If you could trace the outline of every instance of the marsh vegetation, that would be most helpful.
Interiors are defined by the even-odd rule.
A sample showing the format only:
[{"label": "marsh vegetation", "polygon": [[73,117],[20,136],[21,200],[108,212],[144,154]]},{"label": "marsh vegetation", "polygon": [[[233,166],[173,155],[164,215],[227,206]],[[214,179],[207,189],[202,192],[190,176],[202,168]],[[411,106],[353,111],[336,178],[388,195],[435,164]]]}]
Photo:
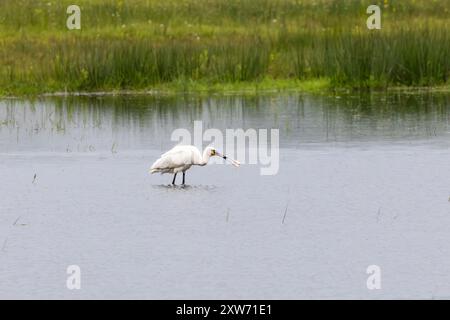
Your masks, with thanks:
[{"label": "marsh vegetation", "polygon": [[382,30],[370,30],[366,29],[366,1],[308,0],[143,0],[118,1],[108,0],[77,0],[82,12],[82,29],[69,31],[66,27],[66,9],[73,1],[30,0],[0,2],[0,94],[6,95],[64,91],[133,90],[227,90],[243,88],[281,89],[285,88],[320,89],[327,87],[382,88],[397,86],[447,86],[450,69],[449,1],[393,1],[375,1],[382,9]]}]

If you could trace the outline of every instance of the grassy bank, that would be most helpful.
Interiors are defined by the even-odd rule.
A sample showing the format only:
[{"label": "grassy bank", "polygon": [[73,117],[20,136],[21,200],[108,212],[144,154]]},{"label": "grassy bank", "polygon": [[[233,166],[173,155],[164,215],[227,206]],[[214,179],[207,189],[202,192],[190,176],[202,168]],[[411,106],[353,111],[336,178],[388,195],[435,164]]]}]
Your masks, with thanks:
[{"label": "grassy bank", "polygon": [[318,90],[328,87],[381,88],[397,86],[444,86],[449,84],[450,68],[450,27],[449,18],[450,0],[434,1],[418,0],[377,1],[382,10],[382,30],[370,31],[366,28],[366,7],[376,1],[349,0],[345,1],[331,0],[136,0],[121,1],[103,0],[76,0],[82,11],[82,30],[70,31],[66,29],[66,7],[74,1],[34,1],[18,0],[0,2],[0,95],[36,94],[44,92],[165,89],[179,91],[187,90],[224,91],[285,89]]}]

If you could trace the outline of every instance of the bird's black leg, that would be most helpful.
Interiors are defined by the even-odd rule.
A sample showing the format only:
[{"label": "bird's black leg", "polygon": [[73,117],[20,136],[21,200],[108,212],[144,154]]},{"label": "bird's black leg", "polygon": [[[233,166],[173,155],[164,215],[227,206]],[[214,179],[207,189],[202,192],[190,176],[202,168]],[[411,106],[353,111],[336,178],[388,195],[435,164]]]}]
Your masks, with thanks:
[{"label": "bird's black leg", "polygon": [[177,173],[175,173],[173,178],[172,185],[175,185],[175,181],[176,179]]},{"label": "bird's black leg", "polygon": [[183,185],[185,185],[185,172],[183,172],[182,186]]}]

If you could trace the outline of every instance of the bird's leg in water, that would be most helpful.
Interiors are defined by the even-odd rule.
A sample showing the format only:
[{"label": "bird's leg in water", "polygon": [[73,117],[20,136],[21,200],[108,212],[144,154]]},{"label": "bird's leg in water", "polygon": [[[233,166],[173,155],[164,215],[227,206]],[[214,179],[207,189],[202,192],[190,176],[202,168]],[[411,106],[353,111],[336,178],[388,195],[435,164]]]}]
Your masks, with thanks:
[{"label": "bird's leg in water", "polygon": [[174,175],[174,177],[172,183],[172,185],[175,185],[175,181],[177,174],[176,172]]},{"label": "bird's leg in water", "polygon": [[185,172],[183,172],[183,176],[182,183],[183,187],[185,184]]}]

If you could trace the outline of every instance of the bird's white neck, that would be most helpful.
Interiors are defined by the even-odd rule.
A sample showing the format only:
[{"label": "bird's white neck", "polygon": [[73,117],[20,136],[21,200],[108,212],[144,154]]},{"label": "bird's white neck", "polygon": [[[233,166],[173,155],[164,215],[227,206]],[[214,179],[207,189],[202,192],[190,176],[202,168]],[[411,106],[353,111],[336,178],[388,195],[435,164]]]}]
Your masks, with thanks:
[{"label": "bird's white neck", "polygon": [[199,165],[202,166],[206,165],[209,161],[210,157],[211,157],[209,149],[208,148],[204,150],[203,153],[201,163],[200,161]]}]

